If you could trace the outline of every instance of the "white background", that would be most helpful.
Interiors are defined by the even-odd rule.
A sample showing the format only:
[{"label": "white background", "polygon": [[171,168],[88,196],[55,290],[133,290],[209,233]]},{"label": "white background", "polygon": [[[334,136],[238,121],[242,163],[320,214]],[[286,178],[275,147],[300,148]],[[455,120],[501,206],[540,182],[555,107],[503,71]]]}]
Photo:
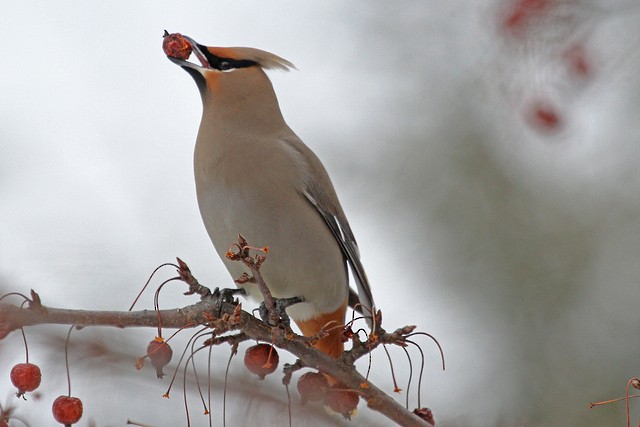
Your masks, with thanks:
[{"label": "white background", "polygon": [[[539,13],[524,35],[506,33],[500,23],[518,1],[482,2],[482,7],[465,1],[413,2],[193,1],[1,2],[0,27],[4,33],[0,61],[0,281],[3,291],[38,291],[46,305],[85,309],[126,309],[154,267],[180,255],[203,283],[230,287],[229,277],[214,253],[198,214],[193,187],[191,157],[201,109],[193,79],[166,59],[161,48],[163,30],[187,34],[205,45],[259,47],[292,60],[300,71],[270,74],[289,124],[325,162],[355,232],[387,329],[412,323],[437,337],[446,352],[447,371],[440,372],[438,354],[431,342],[420,342],[427,356],[421,404],[432,408],[439,426],[624,425],[623,404],[588,410],[588,402],[621,396],[628,377],[639,375],[640,221],[640,11],[632,2],[564,1]],[[158,383],[150,367],[138,372],[132,366],[156,332],[89,329],[72,333],[72,393],[85,401],[85,415],[79,425],[124,425],[127,418],[155,426],[184,425],[180,374],[171,399],[161,399],[169,380]],[[8,378],[10,367],[25,357],[19,333],[0,342],[0,399],[17,405],[16,413],[36,425],[52,425],[49,404],[65,390],[62,327],[28,328],[31,360],[44,369],[40,397],[17,402]],[[227,425],[286,425],[286,394],[276,376],[260,383],[246,373],[238,357],[232,365],[227,402]],[[293,425],[340,423],[314,404],[301,408],[293,392]],[[214,425],[222,425],[221,383],[229,349],[214,348]],[[546,129],[529,118],[538,100],[552,104],[561,119],[556,129]],[[378,353],[373,366],[373,380],[390,392],[393,387],[385,357]],[[162,308],[190,304],[179,285],[170,285],[160,298]],[[589,72],[579,76],[564,53],[574,45],[583,46]],[[206,425],[193,382],[188,383],[193,425]],[[348,425],[389,425],[362,404],[359,416]],[[408,367],[402,352],[392,354],[403,388]],[[414,378],[409,405],[417,405]],[[139,307],[151,308],[150,290]],[[185,342],[174,342],[177,355]]]}]

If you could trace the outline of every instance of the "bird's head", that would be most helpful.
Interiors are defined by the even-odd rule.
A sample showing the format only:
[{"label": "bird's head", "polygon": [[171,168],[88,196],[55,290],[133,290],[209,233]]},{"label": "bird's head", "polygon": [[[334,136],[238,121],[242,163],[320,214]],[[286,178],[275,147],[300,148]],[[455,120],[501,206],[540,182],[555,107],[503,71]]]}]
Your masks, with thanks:
[{"label": "bird's head", "polygon": [[[277,69],[286,71],[296,68],[292,63],[276,55],[259,49],[244,47],[210,47],[200,44],[188,36],[177,33],[169,34],[166,30],[163,37],[163,50],[170,60],[184,69],[193,77],[202,93],[218,86],[221,79],[239,71],[243,74],[253,71],[262,74],[262,69]],[[198,59],[199,64],[187,60],[193,55]]]}]

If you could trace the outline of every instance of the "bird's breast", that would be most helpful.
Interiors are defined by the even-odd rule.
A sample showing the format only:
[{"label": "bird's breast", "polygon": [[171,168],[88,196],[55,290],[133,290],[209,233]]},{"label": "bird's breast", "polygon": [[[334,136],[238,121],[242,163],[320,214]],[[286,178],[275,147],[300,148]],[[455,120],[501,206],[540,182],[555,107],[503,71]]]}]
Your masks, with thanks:
[{"label": "bird's breast", "polygon": [[226,138],[197,142],[194,159],[196,189],[200,211],[207,231],[217,251],[234,279],[239,277],[246,269],[241,263],[227,260],[225,254],[240,233],[253,246],[270,248],[262,273],[273,294],[279,297],[302,296],[309,302],[289,310],[293,317],[312,317],[317,313],[335,310],[346,298],[347,280],[343,257],[335,240],[321,217],[303,196],[304,166],[294,152],[275,141],[261,141],[257,138]]}]

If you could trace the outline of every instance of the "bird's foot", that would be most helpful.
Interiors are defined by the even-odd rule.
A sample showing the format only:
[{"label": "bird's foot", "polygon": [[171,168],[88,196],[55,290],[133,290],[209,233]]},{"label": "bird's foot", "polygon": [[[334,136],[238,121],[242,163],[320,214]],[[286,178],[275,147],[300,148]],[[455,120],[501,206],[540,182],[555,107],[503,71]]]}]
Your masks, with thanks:
[{"label": "bird's foot", "polygon": [[237,295],[247,295],[246,289],[242,288],[221,288],[216,287],[210,295],[213,301],[214,307],[214,311],[217,312],[217,316],[219,319],[222,315],[223,305],[225,303],[232,304],[236,306],[239,304],[239,300],[233,296]]},{"label": "bird's foot", "polygon": [[233,304],[238,304],[238,299],[233,297],[236,295],[240,295],[245,296],[248,294],[244,288],[225,288],[219,289],[221,288],[216,287],[213,292],[213,297],[218,299],[223,302]]},{"label": "bird's foot", "polygon": [[274,326],[278,323],[287,327],[290,327],[290,319],[286,311],[288,307],[305,301],[303,297],[291,297],[289,298],[273,298],[275,308],[273,313],[270,313],[264,302],[261,303],[258,310],[260,316],[263,321]]}]

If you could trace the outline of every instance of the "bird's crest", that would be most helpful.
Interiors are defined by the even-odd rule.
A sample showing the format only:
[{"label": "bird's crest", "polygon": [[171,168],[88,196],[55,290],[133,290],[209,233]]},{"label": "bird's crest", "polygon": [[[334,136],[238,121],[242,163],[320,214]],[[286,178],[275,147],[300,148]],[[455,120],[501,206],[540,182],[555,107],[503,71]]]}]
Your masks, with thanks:
[{"label": "bird's crest", "polygon": [[256,63],[264,69],[275,69],[284,71],[288,71],[292,69],[296,69],[295,65],[283,58],[269,52],[254,48],[244,47],[231,47],[227,48],[213,47],[209,47],[208,51],[217,56],[241,60],[248,60]]}]

